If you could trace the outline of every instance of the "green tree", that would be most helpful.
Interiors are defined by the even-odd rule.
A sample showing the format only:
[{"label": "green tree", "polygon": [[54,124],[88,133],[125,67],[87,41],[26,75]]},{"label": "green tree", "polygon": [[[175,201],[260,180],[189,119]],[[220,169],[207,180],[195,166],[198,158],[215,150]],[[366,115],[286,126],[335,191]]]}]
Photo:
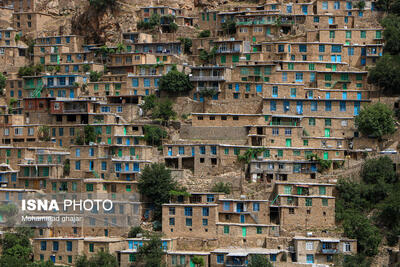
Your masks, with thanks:
[{"label": "green tree", "polygon": [[44,141],[50,141],[51,139],[50,128],[51,127],[47,126],[42,125],[44,126],[40,126],[38,130],[38,134],[39,140]]},{"label": "green tree", "polygon": [[93,7],[98,11],[104,11],[108,8],[114,8],[116,6],[117,2],[117,0],[89,0],[90,6]]},{"label": "green tree", "polygon": [[204,30],[200,32],[198,36],[200,38],[205,38],[210,37],[211,33],[210,30]]},{"label": "green tree", "polygon": [[251,267],[273,267],[272,263],[269,260],[266,255],[256,254],[251,256],[249,264],[246,266]]},{"label": "green tree", "polygon": [[78,256],[75,265],[77,267],[100,267],[98,266],[107,267],[114,267],[118,266],[118,262],[115,256],[107,252],[106,252],[99,250],[95,255],[88,259],[86,255]]},{"label": "green tree", "polygon": [[391,246],[395,245],[398,241],[398,237],[400,233],[400,185],[398,182],[394,187],[392,187],[387,198],[378,205],[378,220],[381,225],[385,226],[386,230],[384,231],[387,237],[388,242]]},{"label": "green tree", "polygon": [[156,95],[152,94],[151,95],[145,96],[143,100],[145,101],[140,105],[145,115],[148,111],[149,111],[153,109],[156,105],[157,103],[157,99]]},{"label": "green tree", "polygon": [[78,133],[77,137],[76,138],[76,144],[81,145],[89,145],[92,141],[92,143],[96,142],[97,137],[98,135],[95,130],[95,127],[91,125],[85,125],[84,129]]},{"label": "green tree", "polygon": [[214,184],[211,190],[213,192],[219,192],[227,194],[230,194],[232,186],[230,183],[218,182]]},{"label": "green tree", "polygon": [[203,267],[205,264],[204,258],[200,256],[195,256],[191,259],[193,263],[194,265],[195,263],[195,266],[199,267]]},{"label": "green tree", "polygon": [[376,85],[380,91],[389,95],[393,93],[400,93],[400,55],[393,56],[388,54],[385,54],[377,60],[377,62],[375,66],[369,69],[368,79],[368,83]]},{"label": "green tree", "polygon": [[377,104],[369,105],[362,109],[355,119],[355,123],[358,129],[362,134],[367,135],[371,135],[380,139],[383,135],[395,133],[395,122],[392,110],[389,109],[387,105],[378,102]]},{"label": "green tree", "polygon": [[162,249],[162,242],[160,236],[156,234],[154,234],[150,236],[150,240],[144,243],[144,245],[140,247],[139,248],[137,255],[138,261],[137,266],[152,267],[159,267],[163,266],[163,262],[162,258],[165,253]]},{"label": "green tree", "polygon": [[149,125],[145,125],[143,126],[144,136],[145,141],[146,139],[147,144],[154,146],[158,146],[161,145],[162,141],[162,139],[167,137],[167,132],[161,128],[157,126]]},{"label": "green tree", "polygon": [[6,76],[1,73],[0,74],[0,95],[4,95],[4,90],[6,86],[6,80],[7,80]]},{"label": "green tree", "polygon": [[189,79],[189,76],[182,72],[179,72],[175,67],[170,71],[164,75],[160,78],[159,87],[160,91],[162,91],[166,92],[170,94],[178,94],[185,93],[191,90],[192,90],[193,86]]},{"label": "green tree", "polygon": [[146,232],[139,226],[134,226],[136,227],[131,227],[130,231],[128,233],[128,238],[133,238],[137,237],[137,234]]},{"label": "green tree", "polygon": [[173,106],[172,101],[168,99],[164,99],[164,100],[158,102],[155,108],[153,109],[152,116],[153,119],[157,119],[161,121],[164,125],[168,125],[169,120],[175,117],[176,116],[176,112],[173,110]]},{"label": "green tree", "polygon": [[184,53],[187,54],[191,54],[192,40],[191,38],[182,37],[177,39],[181,41],[181,45],[182,45],[184,49]]},{"label": "green tree", "polygon": [[388,15],[388,16],[384,18],[381,22],[382,26],[385,28],[383,33],[385,41],[385,46],[384,48],[385,52],[388,52],[393,55],[396,55],[400,53],[400,46],[399,42],[400,38],[400,17],[395,15]]},{"label": "green tree", "polygon": [[90,71],[90,65],[88,64],[84,64],[83,67],[83,72],[85,72],[85,73]]},{"label": "green tree", "polygon": [[90,71],[90,75],[89,76],[90,82],[98,82],[101,78],[103,74],[102,72],[92,71]]},{"label": "green tree", "polygon": [[144,168],[138,182],[138,188],[141,195],[145,197],[147,201],[148,201],[154,204],[154,220],[161,221],[162,209],[162,204],[169,202],[170,194],[169,192],[175,190],[177,186],[176,182],[174,180],[171,176],[171,171],[166,168],[164,164],[159,164],[156,163],[149,165]]},{"label": "green tree", "polygon": [[344,218],[343,224],[344,232],[347,237],[357,239],[357,246],[358,252],[366,255],[367,256],[375,256],[378,252],[378,247],[381,241],[381,236],[377,227],[372,224],[368,218],[364,215],[360,213],[356,212],[348,212]]},{"label": "green tree", "polygon": [[235,20],[231,19],[229,19],[224,22],[221,26],[225,34],[227,34],[231,35],[236,33],[236,24]]}]

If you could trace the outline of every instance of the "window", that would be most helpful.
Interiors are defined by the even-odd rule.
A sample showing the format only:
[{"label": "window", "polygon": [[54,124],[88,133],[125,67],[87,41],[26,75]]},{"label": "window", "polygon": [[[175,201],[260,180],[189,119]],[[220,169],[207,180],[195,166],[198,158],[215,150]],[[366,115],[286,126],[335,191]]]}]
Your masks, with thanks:
[{"label": "window", "polygon": [[313,250],[313,242],[306,242],[306,250]]},{"label": "window", "polygon": [[277,150],[277,156],[279,157],[283,157],[283,150]]},{"label": "window", "polygon": [[328,8],[328,3],[329,2],[326,1],[322,2],[322,8],[323,10],[327,10]]},{"label": "window", "polygon": [[292,97],[296,97],[296,88],[291,88],[290,91],[290,96]]},{"label": "window", "polygon": [[331,126],[331,119],[325,119],[325,126]]},{"label": "window", "polygon": [[224,254],[217,254],[217,264],[224,264]]},{"label": "window", "polygon": [[316,101],[311,101],[311,111],[317,111],[318,109],[318,102]]},{"label": "window", "polygon": [[224,234],[229,234],[229,226],[224,226]]},{"label": "window", "polygon": [[43,251],[47,250],[47,242],[46,241],[42,241],[40,242],[41,246],[41,250]]},{"label": "window", "polygon": [[174,226],[175,224],[175,218],[169,218],[169,224],[170,226]]},{"label": "window", "polygon": [[253,203],[253,211],[259,211],[260,209],[260,204],[258,203]]},{"label": "window", "polygon": [[58,251],[59,249],[59,242],[57,241],[53,241],[53,251]]},{"label": "window", "polygon": [[307,52],[307,46],[305,45],[299,45],[299,52]]},{"label": "window", "polygon": [[169,215],[175,215],[175,207],[170,207],[169,210]]},{"label": "window", "polygon": [[312,198],[306,198],[305,206],[312,206]]},{"label": "window", "polygon": [[192,219],[190,218],[186,218],[185,222],[186,226],[192,226]]},{"label": "window", "polygon": [[366,38],[366,31],[360,31],[360,38]]},{"label": "window", "polygon": [[223,202],[223,210],[225,211],[229,211],[230,209],[230,202]]},{"label": "window", "polygon": [[214,195],[208,194],[207,197],[207,202],[214,202]]},{"label": "window", "polygon": [[292,186],[284,186],[284,194],[291,194],[292,190]]},{"label": "window", "polygon": [[319,16],[314,16],[314,23],[319,23]]},{"label": "window", "polygon": [[91,243],[89,245],[89,252],[94,252],[94,245],[95,244]]},{"label": "window", "polygon": [[192,207],[185,207],[184,211],[184,215],[187,216],[192,216],[192,212],[193,213]]},{"label": "window", "polygon": [[324,186],[319,186],[319,194],[322,195],[326,195],[326,187]]},{"label": "window", "polygon": [[331,111],[331,101],[325,101],[325,111]]},{"label": "window", "polygon": [[270,101],[270,111],[276,111],[276,101]]},{"label": "window", "polygon": [[343,251],[346,252],[351,252],[351,246],[350,242],[345,242],[343,245]]},{"label": "window", "polygon": [[295,74],[296,83],[297,82],[303,82],[303,73],[299,73],[301,72]]},{"label": "window", "polygon": [[328,199],[324,198],[323,200],[322,198],[322,205],[324,206],[328,206]]},{"label": "window", "polygon": [[72,242],[71,241],[67,241],[66,244],[66,250],[68,251],[72,251]]},{"label": "window", "polygon": [[295,209],[293,208],[289,208],[289,214],[295,214]]},{"label": "window", "polygon": [[315,126],[316,124],[315,118],[309,118],[309,125],[311,126]]},{"label": "window", "polygon": [[335,37],[335,31],[330,31],[329,34],[329,38],[330,38],[334,39]]},{"label": "window", "polygon": [[340,111],[344,112],[345,110],[346,112],[346,102],[344,101],[340,101]]},{"label": "window", "polygon": [[205,216],[209,216],[209,208],[207,207],[203,207],[202,210],[202,215]]}]

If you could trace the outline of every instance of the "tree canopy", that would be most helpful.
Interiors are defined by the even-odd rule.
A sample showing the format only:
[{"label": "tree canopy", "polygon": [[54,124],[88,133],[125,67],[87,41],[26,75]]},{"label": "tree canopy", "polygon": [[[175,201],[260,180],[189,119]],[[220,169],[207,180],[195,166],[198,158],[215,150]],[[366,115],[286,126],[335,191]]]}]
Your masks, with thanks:
[{"label": "tree canopy", "polygon": [[77,258],[75,265],[77,267],[100,267],[98,266],[107,267],[113,267],[118,266],[118,262],[115,256],[107,252],[99,250],[95,255],[88,259],[86,255],[82,255],[78,257]]},{"label": "tree canopy", "polygon": [[251,256],[249,264],[246,266],[251,267],[273,267],[272,263],[271,263],[267,257],[267,256],[259,254],[256,254]]},{"label": "tree canopy", "polygon": [[145,125],[143,126],[144,136],[145,141],[146,139],[147,144],[154,146],[158,146],[162,144],[161,143],[162,139],[167,137],[167,132],[160,127],[159,126],[149,125]]},{"label": "tree canopy", "polygon": [[189,76],[183,73],[184,72],[179,72],[175,67],[170,71],[166,74],[164,75],[160,78],[159,87],[160,91],[162,91],[166,92],[170,94],[176,94],[185,93],[189,91],[193,88],[193,86],[189,79]]},{"label": "tree canopy", "polygon": [[137,266],[154,267],[159,267],[163,266],[163,262],[162,258],[165,253],[162,249],[162,242],[160,236],[156,234],[154,234],[149,237],[149,241],[146,241],[143,246],[139,247],[137,261]]},{"label": "tree canopy", "polygon": [[1,72],[0,74],[0,95],[4,94],[4,90],[6,86],[6,80],[7,80],[6,76],[4,76]]},{"label": "tree canopy", "polygon": [[164,99],[157,102],[156,106],[153,109],[152,114],[152,118],[155,119],[162,120],[160,121],[164,124],[168,124],[169,120],[170,120],[176,116],[176,112],[174,111],[172,101],[168,99]]},{"label": "tree canopy", "polygon": [[393,117],[393,113],[387,105],[381,103],[377,103],[372,105],[369,105],[362,109],[355,119],[355,123],[359,131],[363,134],[369,136],[373,136],[379,138],[387,134],[391,134],[395,132],[395,122]]},{"label": "tree canopy", "polygon": [[144,168],[138,182],[138,188],[140,193],[150,202],[154,204],[154,219],[160,221],[161,221],[161,211],[162,204],[169,202],[170,195],[170,191],[176,190],[177,184],[175,180],[171,176],[171,171],[164,166],[166,165],[162,164],[156,163],[149,165]]}]

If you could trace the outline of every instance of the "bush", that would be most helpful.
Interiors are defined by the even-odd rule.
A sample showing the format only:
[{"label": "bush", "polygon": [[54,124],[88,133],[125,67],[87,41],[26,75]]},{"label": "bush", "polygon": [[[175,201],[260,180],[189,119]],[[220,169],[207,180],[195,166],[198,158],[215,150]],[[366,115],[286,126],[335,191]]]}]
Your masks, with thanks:
[{"label": "bush", "polygon": [[113,8],[117,4],[117,0],[89,0],[90,6],[95,8],[96,10],[101,11],[105,11],[108,7]]},{"label": "bush", "polygon": [[83,72],[85,72],[85,73],[90,71],[90,65],[88,64],[84,64],[83,67]]},{"label": "bush", "polygon": [[151,30],[155,28],[155,26],[160,25],[160,16],[157,14],[153,13],[150,18],[149,21],[145,22],[146,21],[139,21],[137,25],[137,28],[143,30]]},{"label": "bush", "polygon": [[161,77],[159,84],[160,91],[162,91],[166,92],[170,94],[177,94],[189,92],[191,89],[192,91],[193,86],[189,79],[189,76],[181,72],[180,72],[175,68],[174,68],[166,74]]},{"label": "bush", "polygon": [[175,117],[176,116],[176,112],[173,109],[172,101],[168,99],[166,99],[162,101],[159,101],[153,110],[152,114],[152,118],[160,120],[163,124],[168,124],[169,120]]},{"label": "bush", "polygon": [[0,75],[0,94],[2,95],[4,94],[4,90],[6,86],[6,80],[7,80],[6,76],[4,76],[1,72]]},{"label": "bush", "polygon": [[35,65],[33,65],[21,67],[19,68],[18,75],[19,77],[28,76],[34,76],[38,74],[43,71],[44,68],[43,65],[39,64]]},{"label": "bush", "polygon": [[92,71],[90,71],[90,75],[89,76],[90,82],[98,82],[101,78],[103,74],[102,72]]},{"label": "bush", "polygon": [[359,131],[363,134],[369,136],[373,136],[379,138],[387,134],[391,134],[395,132],[395,122],[392,110],[389,109],[387,105],[378,102],[378,103],[371,105],[366,106],[365,108],[361,110],[359,114],[355,119],[355,123]]},{"label": "bush", "polygon": [[385,93],[389,95],[393,93],[396,94],[400,93],[400,56],[398,55],[394,56],[386,54],[378,59],[376,65],[369,70],[368,79],[368,83],[374,84],[376,86]]},{"label": "bush", "polygon": [[232,19],[227,19],[229,20],[225,20],[227,21],[221,24],[223,25],[221,25],[223,30],[225,34],[227,34],[231,35],[236,33],[236,22]]},{"label": "bush", "polygon": [[184,53],[187,54],[191,54],[192,40],[193,39],[187,38],[178,38],[180,39],[177,39],[181,41],[181,45],[182,45],[184,49]]},{"label": "bush", "polygon": [[145,114],[149,111],[153,109],[156,105],[157,104],[156,100],[158,99],[156,97],[153,93],[152,95],[146,96],[144,98],[144,103],[143,103],[140,105],[142,109]]},{"label": "bush", "polygon": [[167,137],[167,132],[161,128],[157,126],[148,125],[144,125],[143,127],[144,135],[144,139],[146,140],[147,144],[154,146],[158,146],[162,144],[162,139]]},{"label": "bush", "polygon": [[75,143],[78,145],[88,145],[91,143],[95,143],[98,135],[95,130],[95,127],[91,125],[86,125],[83,130],[84,131],[80,131],[77,136],[76,139]]},{"label": "bush", "polygon": [[210,37],[211,33],[210,30],[204,30],[200,32],[198,36],[200,38],[205,38]]},{"label": "bush", "polygon": [[213,192],[219,192],[227,194],[230,194],[232,185],[229,183],[218,182],[214,184],[211,190]]},{"label": "bush", "polygon": [[130,231],[128,233],[128,238],[133,238],[137,237],[137,234],[146,232],[139,226],[134,226],[136,227],[131,227]]}]

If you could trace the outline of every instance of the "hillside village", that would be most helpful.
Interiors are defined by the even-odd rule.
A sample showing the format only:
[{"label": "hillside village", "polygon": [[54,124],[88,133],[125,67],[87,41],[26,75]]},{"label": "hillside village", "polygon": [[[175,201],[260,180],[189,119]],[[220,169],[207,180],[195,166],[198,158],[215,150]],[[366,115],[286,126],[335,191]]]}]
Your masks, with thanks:
[{"label": "hillside village", "polygon": [[[384,48],[383,29],[380,23],[385,14],[377,9],[375,1],[312,0],[280,1],[147,1],[119,0],[102,7],[100,1],[22,0],[0,0],[0,71],[6,79],[0,99],[0,200],[5,205],[46,194],[59,201],[66,198],[111,199],[116,203],[112,210],[104,214],[86,213],[83,221],[70,224],[51,222],[31,225],[35,235],[31,238],[33,261],[49,261],[60,266],[76,266],[78,256],[84,254],[89,258],[101,250],[114,255],[121,267],[139,266],[138,251],[152,239],[142,233],[133,236],[129,233],[132,228],[161,233],[162,257],[167,266],[247,267],[253,255],[262,255],[275,266],[338,266],[338,256],[354,256],[361,252],[357,239],[347,236],[334,213],[338,195],[336,185],[340,179],[357,178],[366,159],[386,154],[393,160],[396,172],[400,162],[397,155],[398,133],[377,138],[365,135],[358,130],[355,120],[365,106],[379,102],[386,103],[391,110],[400,107],[397,98],[382,95],[376,86],[368,82],[368,71],[382,57]],[[171,192],[169,199],[158,211],[152,200],[141,193],[138,184],[144,170],[163,166],[164,163],[181,190]],[[372,266],[396,266],[400,260],[399,247],[380,244],[378,257],[372,258]],[[11,230],[6,211],[0,208],[0,222],[4,231]],[[63,210],[62,214],[78,214],[71,210]],[[162,221],[152,222],[158,215]]]}]

